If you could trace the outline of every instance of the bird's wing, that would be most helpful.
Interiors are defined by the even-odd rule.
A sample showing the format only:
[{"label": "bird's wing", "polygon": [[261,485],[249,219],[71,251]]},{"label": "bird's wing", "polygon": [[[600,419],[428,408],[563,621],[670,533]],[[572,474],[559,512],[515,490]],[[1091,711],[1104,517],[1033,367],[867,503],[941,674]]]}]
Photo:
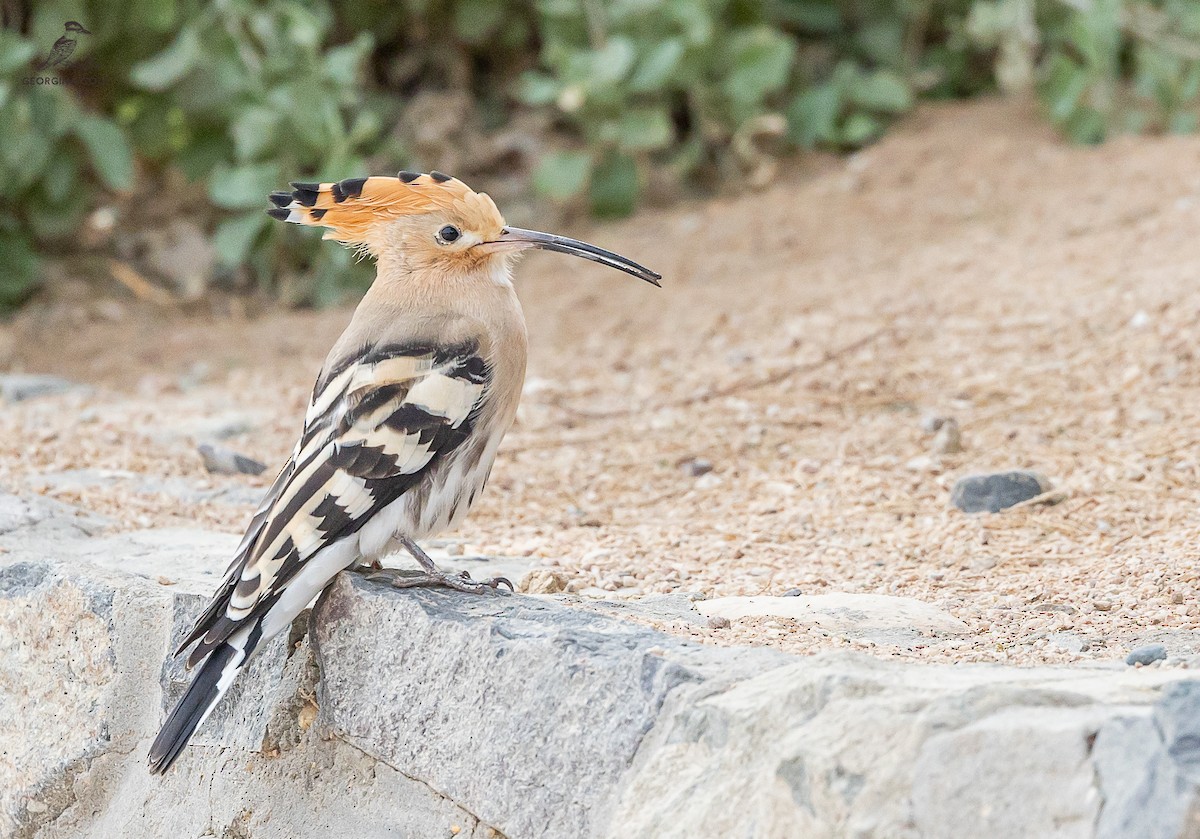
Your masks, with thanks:
[{"label": "bird's wing", "polygon": [[283,488],[291,478],[295,468],[294,457],[289,459],[267,492],[253,516],[228,568],[222,583],[204,611],[195,622],[191,630],[175,651],[176,656],[208,630],[226,608],[238,581],[242,569],[247,563],[272,507]]},{"label": "bird's wing", "polygon": [[45,60],[38,66],[37,70],[39,71],[56,66],[67,60],[76,49],[77,41],[64,35],[59,38],[52,47],[50,52]]},{"label": "bird's wing", "polygon": [[324,372],[317,383],[295,451],[255,515],[221,587],[181,647],[200,639],[188,659],[189,667],[200,661],[243,625],[268,611],[297,572],[322,549],[357,532],[373,516],[419,482],[431,467],[449,455],[466,439],[488,391],[490,368],[473,341],[449,348],[411,345],[370,347]]}]

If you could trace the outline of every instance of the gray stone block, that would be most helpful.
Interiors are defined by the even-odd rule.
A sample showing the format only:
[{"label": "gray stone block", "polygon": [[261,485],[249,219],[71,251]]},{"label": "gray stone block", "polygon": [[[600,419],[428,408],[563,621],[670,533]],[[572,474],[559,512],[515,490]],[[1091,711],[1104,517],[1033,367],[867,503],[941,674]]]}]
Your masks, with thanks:
[{"label": "gray stone block", "polygon": [[344,573],[317,608],[315,642],[322,668],[321,716],[334,732],[407,775],[421,778],[453,800],[472,802],[472,812],[510,836],[594,836],[605,824],[622,776],[648,730],[655,724],[665,697],[682,684],[784,664],[786,657],[756,650],[742,664],[729,654],[680,642],[649,629],[540,599],[511,596],[459,597],[439,591],[402,591]]},{"label": "gray stone block", "polygon": [[0,835],[16,839],[96,837],[445,837],[532,839],[543,837],[897,837],[1200,837],[1200,688],[1186,670],[907,665],[846,653],[799,658],[767,650],[698,646],[607,614],[543,597],[474,597],[446,591],[399,590],[344,573],[311,613],[260,657],[165,778],[148,775],[145,751],[186,676],[168,653],[215,584],[237,537],[181,530],[91,536],[69,508],[0,499]]}]

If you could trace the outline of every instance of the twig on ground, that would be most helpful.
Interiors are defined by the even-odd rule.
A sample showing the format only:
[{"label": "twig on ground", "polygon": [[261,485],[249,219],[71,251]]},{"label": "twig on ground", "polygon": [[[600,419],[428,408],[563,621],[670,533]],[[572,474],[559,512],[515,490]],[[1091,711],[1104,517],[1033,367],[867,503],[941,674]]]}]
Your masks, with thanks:
[{"label": "twig on ground", "polygon": [[109,260],[109,269],[112,276],[138,298],[163,306],[173,306],[176,302],[175,298],[166,291],[152,283],[137,271],[125,264],[115,260]]},{"label": "twig on ground", "polygon": [[780,383],[797,374],[814,371],[864,347],[893,332],[892,325],[874,331],[835,350],[829,351],[819,360],[789,366],[756,380],[742,381],[726,386],[713,389],[697,395],[662,403],[651,408],[643,406],[602,411],[593,411],[577,408],[561,403],[554,403],[556,407],[570,414],[573,420],[596,420],[623,417],[656,409],[686,407],[747,391],[760,389]]}]

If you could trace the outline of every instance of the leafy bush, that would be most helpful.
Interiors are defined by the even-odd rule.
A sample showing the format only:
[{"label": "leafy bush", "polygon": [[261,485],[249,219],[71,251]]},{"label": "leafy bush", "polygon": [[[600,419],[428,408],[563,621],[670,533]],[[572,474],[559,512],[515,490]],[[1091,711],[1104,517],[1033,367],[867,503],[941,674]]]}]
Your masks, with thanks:
[{"label": "leafy bush", "polygon": [[[213,244],[224,268],[244,265],[265,285],[280,271],[280,252],[268,240],[282,235],[263,212],[266,195],[297,176],[338,178],[366,168],[366,151],[395,153],[381,137],[392,110],[389,100],[363,93],[362,70],[374,47],[368,32],[330,46],[334,18],[331,5],[225,0],[184,5],[149,3],[129,12],[117,3],[99,4],[89,23],[91,35],[80,37],[79,52],[90,49],[89,58],[62,71],[67,82],[86,69],[85,91],[103,96],[96,111],[85,107],[66,84],[27,84],[32,77],[58,78],[54,71],[33,74],[30,65],[62,31],[67,8],[41,9],[25,38],[8,29],[0,31],[0,179],[6,209],[0,212],[0,254],[22,269],[0,276],[0,306],[18,302],[34,280],[33,243],[45,247],[68,241],[93,201],[81,173],[88,168],[97,187],[126,193],[135,186],[135,157],[147,182],[171,167],[200,188],[187,210],[213,225]],[[336,296],[342,286],[365,278],[346,253],[299,238],[293,243],[313,281],[306,296],[317,301]]]},{"label": "leafy bush", "polygon": [[[0,33],[0,308],[23,300],[36,281],[38,252],[75,250],[83,219],[106,195],[144,195],[183,179],[188,188],[187,213],[211,232],[221,263],[272,287],[291,275],[310,278],[298,298],[322,303],[365,279],[346,254],[268,224],[263,196],[292,178],[332,179],[391,166],[436,166],[441,160],[412,160],[404,107],[420,92],[469,93],[480,132],[541,118],[531,182],[543,197],[605,215],[628,214],[653,186],[763,180],[764,161],[795,148],[855,149],[875,139],[919,98],[966,97],[990,89],[1037,91],[1050,118],[1077,142],[1097,142],[1117,131],[1194,131],[1200,111],[1200,5],[1193,0],[718,0],[458,0],[403,0],[399,3],[262,0],[93,1],[86,7],[50,0]],[[72,17],[90,28],[70,66],[35,74],[32,68]],[[61,84],[29,84],[38,75]]]},{"label": "leafy bush", "polygon": [[[228,268],[246,263],[264,283],[273,275],[276,252],[256,246],[273,222],[263,211],[265,196],[301,174],[321,180],[335,180],[366,169],[365,154],[380,147],[379,140],[389,109],[385,100],[370,105],[360,90],[361,69],[373,49],[373,38],[365,32],[344,44],[328,46],[334,17],[329,5],[304,6],[283,0],[258,3],[247,0],[229,0],[202,8],[186,20],[168,47],[131,67],[128,76],[134,88],[117,113],[146,157],[178,167],[188,179],[206,182],[208,201],[226,214],[215,229],[214,242],[220,263]],[[351,258],[339,249],[317,248],[308,236],[316,295],[338,289],[338,277],[349,270]]]}]

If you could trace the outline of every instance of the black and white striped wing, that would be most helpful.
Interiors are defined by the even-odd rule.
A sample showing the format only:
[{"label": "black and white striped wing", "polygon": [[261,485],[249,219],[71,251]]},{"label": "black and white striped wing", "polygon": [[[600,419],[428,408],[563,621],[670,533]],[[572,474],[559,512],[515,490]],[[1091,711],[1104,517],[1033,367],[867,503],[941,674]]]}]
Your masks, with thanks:
[{"label": "black and white striped wing", "polygon": [[447,348],[424,346],[379,347],[367,350],[325,372],[317,382],[300,442],[250,525],[234,566],[183,646],[200,639],[187,661],[192,666],[253,619],[265,615],[307,563],[326,548],[358,532],[375,515],[403,495],[468,437],[487,391],[491,371],[473,343]]}]

